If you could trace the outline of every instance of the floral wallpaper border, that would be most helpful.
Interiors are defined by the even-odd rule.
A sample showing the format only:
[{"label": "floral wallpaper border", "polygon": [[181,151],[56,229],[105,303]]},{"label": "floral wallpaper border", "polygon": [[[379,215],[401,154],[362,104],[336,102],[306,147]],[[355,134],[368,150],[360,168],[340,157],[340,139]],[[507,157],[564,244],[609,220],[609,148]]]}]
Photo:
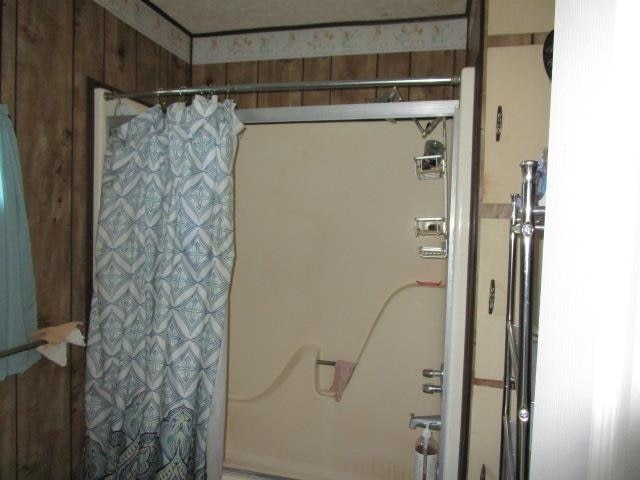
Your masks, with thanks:
[{"label": "floral wallpaper border", "polygon": [[187,62],[191,62],[191,37],[164,18],[151,8],[139,0],[93,0],[111,13],[170,52]]},{"label": "floral wallpaper border", "polygon": [[281,31],[223,35],[194,38],[178,28],[140,0],[93,0],[111,13],[183,60],[195,64],[204,64],[262,60],[395,52],[466,49],[467,23],[465,18],[454,19],[358,26],[299,29]]},{"label": "floral wallpaper border", "polygon": [[377,25],[320,28],[212,36],[193,39],[192,64],[226,63],[230,62],[312,57],[376,53],[461,49],[466,49],[467,29],[467,22],[465,18],[407,23],[393,23]]}]

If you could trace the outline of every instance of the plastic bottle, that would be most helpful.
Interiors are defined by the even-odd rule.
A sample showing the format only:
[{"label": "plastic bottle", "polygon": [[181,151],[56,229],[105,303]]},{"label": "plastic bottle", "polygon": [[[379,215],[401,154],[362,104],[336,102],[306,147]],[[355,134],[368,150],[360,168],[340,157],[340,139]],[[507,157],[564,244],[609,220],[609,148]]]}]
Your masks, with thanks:
[{"label": "plastic bottle", "polygon": [[427,446],[425,460],[425,480],[437,480],[438,460],[439,447],[437,443],[432,437],[432,431],[428,428],[424,430],[427,432],[427,437],[426,444]]},{"label": "plastic bottle", "polygon": [[413,480],[426,480],[426,472],[424,471],[425,463],[424,454],[426,445],[424,439],[424,437],[421,433],[416,442],[416,447],[413,454]]},{"label": "plastic bottle", "polygon": [[414,459],[414,480],[437,480],[438,453],[438,445],[432,437],[432,431],[426,427],[416,441]]},{"label": "plastic bottle", "polygon": [[426,474],[425,469],[426,463],[424,454],[426,450],[426,445],[425,440],[423,434],[420,434],[416,441],[414,453],[414,480],[426,480]]}]

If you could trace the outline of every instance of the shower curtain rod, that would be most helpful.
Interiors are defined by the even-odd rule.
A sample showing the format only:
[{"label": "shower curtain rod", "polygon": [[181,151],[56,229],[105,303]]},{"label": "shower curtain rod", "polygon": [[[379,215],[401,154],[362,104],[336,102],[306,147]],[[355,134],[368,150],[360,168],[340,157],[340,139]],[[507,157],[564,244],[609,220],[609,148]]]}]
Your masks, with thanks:
[{"label": "shower curtain rod", "polygon": [[187,87],[172,89],[161,89],[153,91],[130,93],[121,93],[109,92],[105,93],[105,100],[111,100],[125,98],[131,99],[170,96],[188,96],[192,95],[244,93],[313,90],[344,89],[375,87],[401,87],[424,86],[442,86],[446,85],[455,86],[460,84],[460,76],[451,76],[447,77],[435,77],[388,79],[350,80],[317,81],[311,82],[296,82],[253,84],[224,85],[220,86]]},{"label": "shower curtain rod", "polygon": [[31,350],[48,343],[46,340],[39,340],[27,343],[20,346],[5,350],[0,352],[0,358],[8,357],[9,356],[26,351]]}]

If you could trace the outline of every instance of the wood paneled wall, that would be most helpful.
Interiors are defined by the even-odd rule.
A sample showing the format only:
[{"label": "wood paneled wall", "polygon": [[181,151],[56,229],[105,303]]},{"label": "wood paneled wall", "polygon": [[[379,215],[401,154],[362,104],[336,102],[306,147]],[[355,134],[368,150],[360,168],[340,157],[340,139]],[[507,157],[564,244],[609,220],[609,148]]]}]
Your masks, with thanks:
[{"label": "wood paneled wall", "polygon": [[[359,55],[230,63],[224,64],[192,65],[192,86],[213,85],[248,83],[258,83],[352,79],[389,78],[400,78],[458,74],[466,64],[466,50],[449,50],[443,51]],[[366,102],[384,94],[388,89],[369,88],[348,90],[236,94],[232,96],[239,108],[360,103]],[[401,88],[400,92],[404,99],[413,100],[429,100],[458,98],[457,88],[445,87],[423,87]]]},{"label": "wood paneled wall", "polygon": [[[40,327],[73,321],[85,322],[88,310],[90,261],[89,249],[92,159],[87,152],[87,77],[125,91],[194,85],[358,78],[383,78],[458,74],[465,62],[465,51],[402,53],[234,63],[188,67],[189,65],[122,22],[91,0],[3,0],[0,90],[0,98],[8,106],[15,124],[21,156],[35,270]],[[84,350],[73,346],[70,350],[70,367],[62,368],[43,360],[22,375],[11,377],[0,384],[0,480],[31,480],[79,478],[84,431]],[[311,91],[233,95],[240,108],[297,105],[316,105],[364,102],[384,93],[380,88],[343,91]],[[449,87],[402,89],[403,98],[412,100],[457,98],[456,89]]]},{"label": "wood paneled wall", "polygon": [[[148,90],[163,86],[190,85],[190,70],[187,64],[131,28],[90,0],[2,0],[2,67],[0,95],[13,117],[20,149],[35,271],[40,327],[72,321],[85,322],[89,301],[87,280],[91,263],[88,249],[91,173],[92,158],[87,156],[87,76],[121,90]],[[73,346],[70,352],[70,367],[61,368],[43,359],[24,374],[9,378],[0,384],[0,480],[60,480],[79,477],[84,431],[84,350]]]}]

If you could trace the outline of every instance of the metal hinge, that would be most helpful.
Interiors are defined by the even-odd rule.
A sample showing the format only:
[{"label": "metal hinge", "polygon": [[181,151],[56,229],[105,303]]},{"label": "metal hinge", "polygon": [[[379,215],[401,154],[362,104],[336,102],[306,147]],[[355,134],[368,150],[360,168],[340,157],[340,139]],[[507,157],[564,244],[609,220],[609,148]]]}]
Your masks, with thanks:
[{"label": "metal hinge", "polygon": [[495,301],[495,280],[491,278],[490,287],[489,297],[488,312],[490,314],[492,314],[494,309]]}]

